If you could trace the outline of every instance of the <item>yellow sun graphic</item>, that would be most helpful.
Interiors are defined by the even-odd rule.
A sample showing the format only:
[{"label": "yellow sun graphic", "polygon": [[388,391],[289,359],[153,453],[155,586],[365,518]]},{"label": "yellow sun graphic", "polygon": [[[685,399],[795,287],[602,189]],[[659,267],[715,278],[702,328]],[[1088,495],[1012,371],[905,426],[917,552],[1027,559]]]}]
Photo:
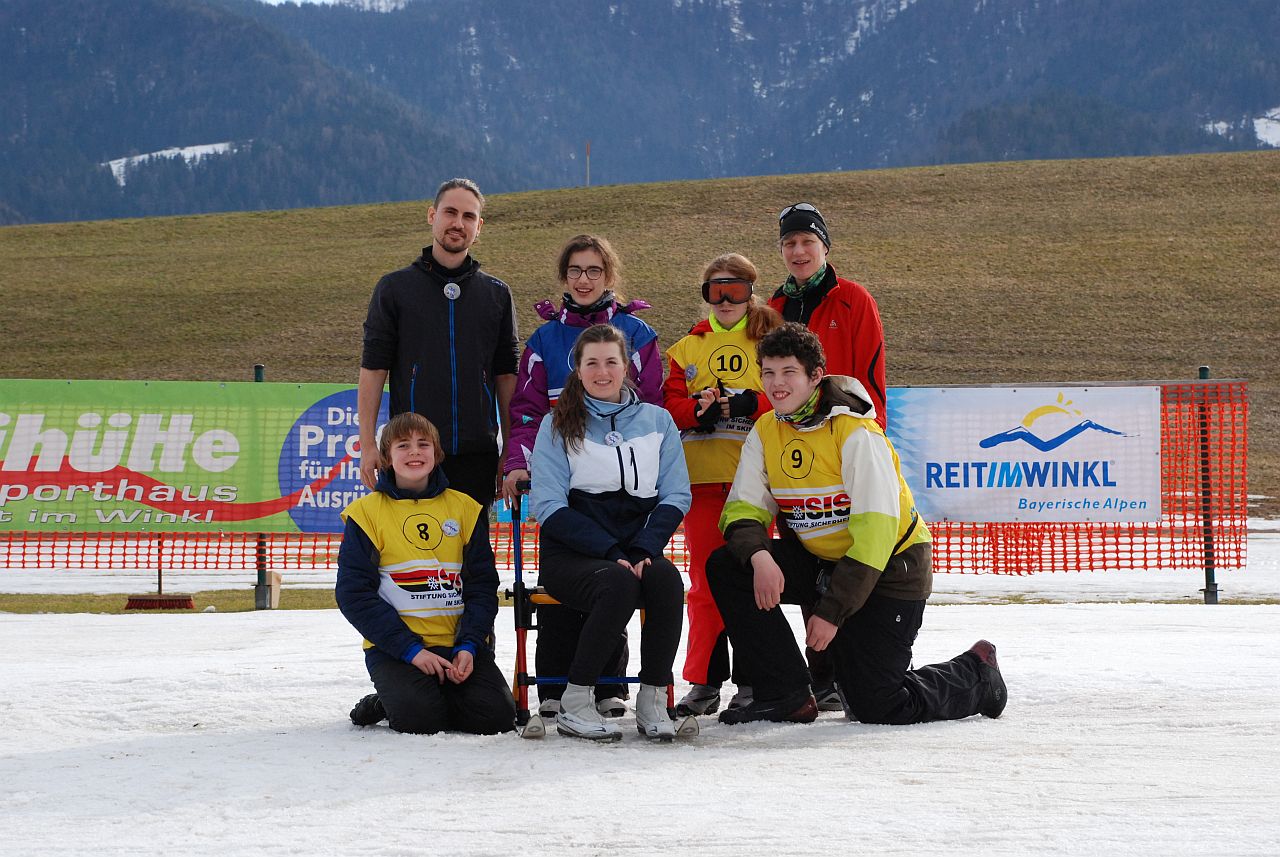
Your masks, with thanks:
[{"label": "yellow sun graphic", "polygon": [[1039,419],[1050,414],[1063,414],[1070,417],[1072,413],[1078,416],[1082,416],[1082,412],[1074,409],[1068,411],[1067,407],[1074,403],[1070,400],[1064,400],[1064,393],[1059,393],[1057,397],[1057,404],[1040,406],[1027,414],[1021,424],[1028,429]]}]

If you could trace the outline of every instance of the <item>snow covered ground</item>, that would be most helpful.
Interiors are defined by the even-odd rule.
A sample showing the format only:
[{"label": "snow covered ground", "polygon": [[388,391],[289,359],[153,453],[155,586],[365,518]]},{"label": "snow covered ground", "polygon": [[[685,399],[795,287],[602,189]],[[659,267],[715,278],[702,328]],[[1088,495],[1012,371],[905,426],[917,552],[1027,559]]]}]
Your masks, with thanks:
[{"label": "snow covered ground", "polygon": [[[592,746],[551,735],[539,742],[504,736],[410,736],[350,726],[345,712],[369,688],[356,635],[335,610],[178,615],[0,615],[0,854],[520,855],[537,853],[751,855],[755,854],[1150,855],[1275,855],[1280,828],[1280,605],[1230,604],[1232,598],[1280,598],[1280,531],[1251,535],[1248,569],[1221,573],[1222,606],[1199,605],[1200,577],[1182,572],[993,578],[989,575],[942,575],[916,646],[917,663],[946,659],[984,635],[997,643],[1011,698],[1004,717],[899,727],[863,726],[826,713],[814,724],[725,727],[706,717],[700,739],[654,747],[631,733],[620,746]],[[512,664],[513,640],[505,610],[500,617],[499,658]],[[1011,587],[1053,603],[973,603],[1009,595]],[[1187,603],[1113,603],[1182,597]]]}]

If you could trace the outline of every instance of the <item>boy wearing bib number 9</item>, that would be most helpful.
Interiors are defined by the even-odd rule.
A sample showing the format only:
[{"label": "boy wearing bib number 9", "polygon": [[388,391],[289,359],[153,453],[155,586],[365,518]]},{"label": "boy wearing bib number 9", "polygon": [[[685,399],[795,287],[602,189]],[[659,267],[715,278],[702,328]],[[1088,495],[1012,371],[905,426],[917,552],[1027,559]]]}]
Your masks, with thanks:
[{"label": "boy wearing bib number 9", "polygon": [[[727,543],[707,560],[707,577],[738,659],[754,685],[751,705],[721,713],[721,722],[779,721],[811,722],[818,714],[808,669],[780,603],[807,607],[806,644],[817,651],[832,650],[836,678],[847,717],[866,723],[901,724],[966,717],[978,713],[998,718],[1007,700],[993,645],[984,640],[948,661],[911,670],[912,649],[931,587],[931,535],[902,476],[897,453],[879,425],[870,395],[856,378],[824,375],[825,357],[817,336],[798,323],[787,323],[763,338],[757,348],[764,391],[774,411],[758,420],[745,442],[721,523]],[[767,527],[776,518],[780,538],[770,540]]]}]

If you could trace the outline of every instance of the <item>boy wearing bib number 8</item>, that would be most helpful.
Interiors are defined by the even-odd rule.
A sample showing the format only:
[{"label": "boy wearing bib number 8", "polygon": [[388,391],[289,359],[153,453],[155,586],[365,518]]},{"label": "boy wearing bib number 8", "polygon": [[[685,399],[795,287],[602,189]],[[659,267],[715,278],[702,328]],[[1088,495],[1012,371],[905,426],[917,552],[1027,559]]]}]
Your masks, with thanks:
[{"label": "boy wearing bib number 8", "polygon": [[465,494],[451,489],[440,465],[443,458],[438,430],[423,416],[407,411],[390,419],[379,440],[381,460],[391,466],[379,469],[375,491],[351,503],[341,514],[346,526],[339,552],[335,598],[344,616],[364,638],[366,666],[377,692],[362,699],[351,713],[353,724],[366,727],[386,718],[394,731],[430,734],[446,730],[488,735],[514,729],[515,705],[502,672],[495,664],[492,647],[498,581],[484,507]]},{"label": "boy wearing bib number 8", "polygon": [[[676,707],[681,715],[714,713],[719,708],[722,683],[731,677],[728,642],[722,621],[706,584],[705,563],[711,552],[724,543],[717,524],[734,475],[742,444],[757,418],[770,409],[761,389],[754,348],[761,337],[782,322],[780,316],[752,295],[758,271],[748,259],[734,252],[714,258],[704,269],[702,293],[710,308],[707,318],[695,324],[690,333],[668,350],[669,373],[663,389],[664,404],[680,430],[692,488],[692,504],[684,522],[691,583],[686,596],[689,627],[683,678],[693,686]],[[744,675],[731,671],[738,690],[730,705],[744,704],[750,697],[750,682]]]}]

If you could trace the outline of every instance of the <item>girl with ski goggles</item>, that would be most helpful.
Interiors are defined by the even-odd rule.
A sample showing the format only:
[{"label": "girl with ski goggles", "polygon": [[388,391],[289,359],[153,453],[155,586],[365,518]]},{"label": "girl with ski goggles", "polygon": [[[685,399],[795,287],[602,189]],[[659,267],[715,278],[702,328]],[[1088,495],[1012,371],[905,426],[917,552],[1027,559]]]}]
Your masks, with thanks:
[{"label": "girl with ski goggles", "polygon": [[751,300],[754,283],[747,279],[731,276],[710,278],[702,283],[702,297],[708,304],[715,305],[724,303],[741,304],[747,303]]}]

